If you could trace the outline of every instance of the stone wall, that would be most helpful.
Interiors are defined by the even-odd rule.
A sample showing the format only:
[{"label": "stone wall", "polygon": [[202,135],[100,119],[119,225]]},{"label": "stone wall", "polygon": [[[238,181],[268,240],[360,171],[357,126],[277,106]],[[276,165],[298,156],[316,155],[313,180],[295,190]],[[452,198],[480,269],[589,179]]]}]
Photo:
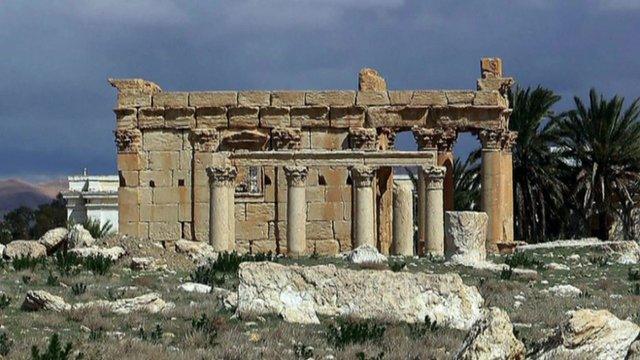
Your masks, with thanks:
[{"label": "stone wall", "polygon": [[[370,68],[360,73],[360,91],[337,90],[325,91],[244,91],[164,92],[154,83],[140,79],[111,79],[110,83],[118,89],[116,109],[116,143],[118,150],[120,233],[159,241],[172,241],[182,238],[208,242],[209,204],[209,183],[205,170],[216,158],[217,151],[300,149],[328,150],[351,149],[392,149],[395,131],[453,128],[459,131],[474,131],[505,128],[508,117],[507,103],[501,87],[504,82],[479,80],[477,91],[466,90],[454,91],[413,90],[387,91],[385,82]],[[351,249],[351,211],[352,189],[348,170],[344,168],[319,167],[310,169],[307,182],[307,244],[309,252],[333,253]],[[241,252],[286,251],[286,179],[282,168],[265,167],[257,170],[261,192],[252,194],[236,193],[235,209],[236,249]],[[377,194],[383,226],[378,226],[379,245],[385,253],[390,246],[391,194],[390,169],[380,169],[386,173]],[[238,168],[238,184],[246,179],[249,169]]]}]

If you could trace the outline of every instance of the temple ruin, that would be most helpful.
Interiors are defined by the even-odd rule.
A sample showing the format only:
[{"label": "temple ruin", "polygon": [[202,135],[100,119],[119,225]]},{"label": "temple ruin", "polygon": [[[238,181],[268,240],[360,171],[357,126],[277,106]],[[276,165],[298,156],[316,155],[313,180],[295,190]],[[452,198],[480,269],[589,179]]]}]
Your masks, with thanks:
[{"label": "temple ruin", "polygon": [[[501,59],[485,58],[481,60],[481,78],[477,80],[477,90],[387,90],[386,81],[373,69],[360,71],[358,91],[246,91],[164,92],[157,84],[141,79],[111,79],[110,83],[118,89],[115,134],[118,154],[119,192],[119,228],[121,233],[166,242],[184,239],[210,242],[216,251],[271,252],[294,254],[333,254],[364,244],[374,245],[383,253],[414,254],[413,196],[405,189],[393,187],[394,167],[414,167],[419,169],[417,212],[417,252],[442,255],[444,248],[444,211],[453,209],[452,149],[459,133],[469,132],[478,136],[482,144],[481,207],[488,215],[487,248],[493,251],[513,243],[512,163],[511,148],[516,134],[508,130],[509,108],[505,92],[514,80],[503,76]],[[411,130],[418,145],[417,151],[399,151],[394,148],[396,133]]]}]

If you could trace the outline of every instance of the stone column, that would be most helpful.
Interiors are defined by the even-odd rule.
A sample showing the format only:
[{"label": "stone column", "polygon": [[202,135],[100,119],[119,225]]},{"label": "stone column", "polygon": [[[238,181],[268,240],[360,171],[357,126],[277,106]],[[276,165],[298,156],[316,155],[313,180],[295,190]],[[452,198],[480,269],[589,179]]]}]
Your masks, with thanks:
[{"label": "stone column", "polygon": [[358,165],[351,168],[352,173],[353,183],[355,187],[355,216],[354,247],[358,247],[362,245],[369,245],[375,247],[375,222],[373,189],[372,187],[375,169],[367,166]]},{"label": "stone column", "polygon": [[502,185],[504,197],[503,202],[503,209],[502,220],[504,232],[503,242],[508,243],[513,243],[514,239],[514,215],[513,192],[513,162],[512,149],[517,137],[517,132],[511,131],[507,131],[503,133],[502,140],[502,161],[501,165],[502,171]]},{"label": "stone column", "polygon": [[225,251],[229,250],[229,238],[235,239],[235,234],[229,234],[230,229],[229,222],[233,217],[231,214],[232,209],[229,209],[229,187],[232,185],[237,174],[235,167],[229,166],[222,166],[218,167],[211,167],[207,168],[207,173],[209,177],[210,189],[210,208],[209,231],[209,241],[215,251]]},{"label": "stone column", "polygon": [[426,242],[426,252],[433,255],[444,256],[444,218],[443,195],[443,185],[446,168],[434,166],[424,169],[426,204],[426,222],[425,226],[426,234],[425,238]]},{"label": "stone column", "polygon": [[306,252],[306,212],[305,183],[308,171],[306,167],[298,166],[285,166],[284,170],[287,180],[287,247],[289,256],[303,256]]},{"label": "stone column", "polygon": [[[426,219],[427,215],[426,211],[427,207],[426,195],[425,178],[422,169],[419,169],[416,189],[417,191],[417,222],[418,228],[417,232],[418,238],[418,255],[424,255],[426,247]],[[437,154],[437,129],[419,127],[417,126],[412,129],[414,137],[418,146],[418,151],[428,151]]]},{"label": "stone column", "polygon": [[414,256],[414,247],[413,243],[414,233],[413,210],[413,186],[409,183],[402,182],[402,183],[394,185],[393,196],[393,253],[397,255],[410,256]]},{"label": "stone column", "polygon": [[479,135],[482,144],[481,171],[481,209],[486,213],[488,218],[487,225],[487,251],[497,251],[497,244],[503,241],[502,220],[502,202],[503,204],[502,171],[501,136],[500,132],[492,130],[482,130]]},{"label": "stone column", "polygon": [[446,128],[440,131],[439,131],[437,144],[438,150],[437,165],[445,167],[446,171],[444,181],[444,207],[445,211],[450,211],[454,210],[454,187],[453,164],[454,160],[453,147],[457,138],[457,131],[452,128]]},{"label": "stone column", "polygon": [[228,223],[229,227],[228,251],[232,251],[236,250],[236,240],[235,236],[236,232],[235,230],[236,226],[235,213],[235,183],[233,180],[228,188],[228,196],[227,194],[228,202],[228,207],[229,219]]}]

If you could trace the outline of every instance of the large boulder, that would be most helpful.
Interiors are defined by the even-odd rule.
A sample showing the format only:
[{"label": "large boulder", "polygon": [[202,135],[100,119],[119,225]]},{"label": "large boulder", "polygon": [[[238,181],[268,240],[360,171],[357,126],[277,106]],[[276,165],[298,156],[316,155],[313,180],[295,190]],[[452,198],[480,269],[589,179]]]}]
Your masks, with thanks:
[{"label": "large boulder", "polygon": [[625,359],[632,344],[640,332],[640,328],[632,322],[619,319],[606,310],[597,310],[585,309],[573,312],[568,319],[557,329],[555,334],[546,341],[541,351],[534,357],[538,359],[621,359]]},{"label": "large boulder", "polygon": [[51,254],[66,242],[69,231],[65,228],[61,227],[57,228],[47,231],[38,241],[39,243],[45,246],[48,253]]},{"label": "large boulder", "polygon": [[100,300],[76,304],[72,307],[75,310],[87,308],[101,308],[116,314],[128,314],[134,311],[143,311],[151,313],[156,313],[165,311],[173,308],[174,304],[170,302],[166,302],[156,293],[150,293],[133,298],[119,299],[114,301]]},{"label": "large boulder", "polygon": [[126,254],[126,252],[124,248],[116,246],[109,248],[105,248],[94,246],[89,247],[85,247],[75,248],[68,251],[75,254],[81,258],[95,257],[99,256],[111,259],[111,260],[115,261]]},{"label": "large boulder", "polygon": [[175,248],[176,252],[185,254],[191,259],[195,261],[201,262],[205,261],[209,259],[215,259],[217,255],[212,246],[206,242],[192,241],[181,239],[175,242]]},{"label": "large boulder", "polygon": [[58,312],[69,310],[72,306],[67,303],[60,297],[41,290],[35,291],[28,291],[22,304],[21,309],[27,311],[31,311],[48,310]]},{"label": "large boulder", "polygon": [[4,257],[11,259],[16,259],[24,257],[39,258],[46,257],[47,253],[45,246],[36,241],[20,240],[15,240],[6,245],[4,252]]},{"label": "large boulder", "polygon": [[486,247],[485,247],[488,217],[486,213],[482,212],[460,211],[447,211],[444,218],[445,232],[445,256],[453,262],[462,263],[469,263],[482,261],[486,261]]},{"label": "large boulder", "polygon": [[68,244],[69,248],[74,248],[87,247],[91,246],[95,243],[95,239],[92,236],[89,231],[84,228],[81,224],[75,224],[69,232],[68,237]]},{"label": "large boulder", "polygon": [[348,253],[347,258],[348,261],[355,264],[382,264],[387,263],[387,257],[379,252],[376,248],[370,245],[362,245]]},{"label": "large boulder", "polygon": [[365,319],[414,323],[424,321],[426,317],[444,326],[460,329],[468,330],[480,316],[483,299],[476,288],[465,285],[458,274],[435,274],[400,272],[394,272],[386,270],[355,270],[339,268],[333,265],[323,265],[310,267],[296,266],[288,266],[267,262],[247,262],[240,265],[237,312],[239,316],[261,314],[278,314],[288,322],[305,323],[319,323],[318,315],[350,317]]},{"label": "large boulder", "polygon": [[507,313],[496,307],[483,310],[482,318],[475,323],[455,356],[455,359],[476,360],[517,360],[525,358],[525,348],[523,343],[514,336],[512,324]]}]

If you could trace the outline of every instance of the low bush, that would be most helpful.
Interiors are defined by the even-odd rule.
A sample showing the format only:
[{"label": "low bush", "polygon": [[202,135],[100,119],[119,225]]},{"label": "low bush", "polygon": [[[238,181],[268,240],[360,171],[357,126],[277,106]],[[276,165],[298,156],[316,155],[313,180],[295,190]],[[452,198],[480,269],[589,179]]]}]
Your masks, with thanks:
[{"label": "low bush", "polygon": [[46,284],[49,286],[56,287],[60,285],[59,279],[55,276],[53,275],[51,271],[49,271],[48,274],[48,276],[46,280]]},{"label": "low bush", "polygon": [[90,218],[86,220],[81,225],[90,233],[92,237],[96,239],[100,239],[105,237],[111,234],[113,229],[113,225],[109,220],[102,224],[99,220]]},{"label": "low bush", "polygon": [[500,273],[500,279],[503,280],[510,280],[512,277],[513,273],[513,269],[510,267],[503,267],[503,268]]},{"label": "low bush", "polygon": [[156,324],[155,329],[150,332],[147,333],[141,325],[138,331],[138,336],[141,340],[154,342],[155,343],[159,343],[162,338],[163,333],[163,329],[161,324]]},{"label": "low bush", "polygon": [[425,321],[422,323],[408,324],[409,337],[415,340],[421,339],[428,333],[432,333],[436,332],[439,328],[436,321],[432,321],[429,316],[425,316]]},{"label": "low bush", "polygon": [[0,333],[0,356],[6,357],[10,352],[13,345],[13,342],[4,331],[3,333]]},{"label": "low bush", "polygon": [[99,255],[94,255],[84,259],[83,264],[84,268],[96,274],[100,275],[104,275],[108,272],[112,265],[113,265],[114,261],[107,257]]},{"label": "low bush", "polygon": [[224,252],[220,253],[217,259],[209,262],[196,268],[190,275],[191,280],[198,283],[207,284],[213,286],[218,286],[226,282],[226,278],[225,274],[236,274],[242,262],[251,262],[274,261],[277,259],[273,253],[244,254],[241,255],[235,252]]},{"label": "low bush", "polygon": [[628,280],[631,281],[640,281],[640,270],[634,269],[629,269],[628,272]]},{"label": "low bush", "polygon": [[305,359],[313,358],[313,352],[314,348],[305,344],[301,342],[295,342],[293,350],[295,355],[297,359]]},{"label": "low bush", "polygon": [[517,252],[516,254],[510,255],[505,258],[505,264],[512,268],[541,268],[545,265],[541,260],[535,259],[532,255],[522,252]]},{"label": "low bush", "polygon": [[341,319],[337,319],[336,323],[332,324],[327,331],[328,339],[334,346],[341,348],[349,344],[359,344],[371,341],[377,341],[381,339],[386,330],[386,326],[372,321],[357,321]]},{"label": "low bush", "polygon": [[82,265],[82,259],[74,253],[71,253],[64,249],[55,253],[54,263],[57,269],[61,276],[67,276],[79,272],[80,265]]},{"label": "low bush", "polygon": [[32,271],[39,265],[44,265],[46,262],[45,258],[33,258],[29,255],[25,256],[22,256],[18,258],[12,260],[13,268],[17,271],[28,269]]},{"label": "low bush", "polygon": [[6,308],[10,305],[11,301],[11,298],[5,294],[3,293],[1,294],[0,295],[0,309],[2,309],[2,310]]},{"label": "low bush", "polygon": [[605,256],[599,255],[589,256],[589,262],[600,267],[606,267],[608,264],[608,258]]},{"label": "low bush", "polygon": [[397,261],[389,260],[388,264],[390,269],[394,272],[398,272],[403,270],[406,266],[406,262],[404,261]]},{"label": "low bush", "polygon": [[206,314],[202,314],[199,318],[192,318],[192,327],[194,331],[204,334],[207,338],[209,345],[213,346],[216,344],[215,341],[218,335],[218,320],[215,318],[209,318]]},{"label": "low bush", "polygon": [[[32,360],[67,360],[71,358],[72,344],[69,342],[63,347],[60,341],[57,333],[52,335],[48,346],[45,351],[41,353],[37,346],[34,345],[31,350]],[[76,359],[81,359],[85,356],[81,353],[77,355]]]},{"label": "low bush", "polygon": [[79,296],[85,293],[87,288],[87,286],[83,283],[76,283],[72,285],[71,289],[72,293],[76,296]]}]

